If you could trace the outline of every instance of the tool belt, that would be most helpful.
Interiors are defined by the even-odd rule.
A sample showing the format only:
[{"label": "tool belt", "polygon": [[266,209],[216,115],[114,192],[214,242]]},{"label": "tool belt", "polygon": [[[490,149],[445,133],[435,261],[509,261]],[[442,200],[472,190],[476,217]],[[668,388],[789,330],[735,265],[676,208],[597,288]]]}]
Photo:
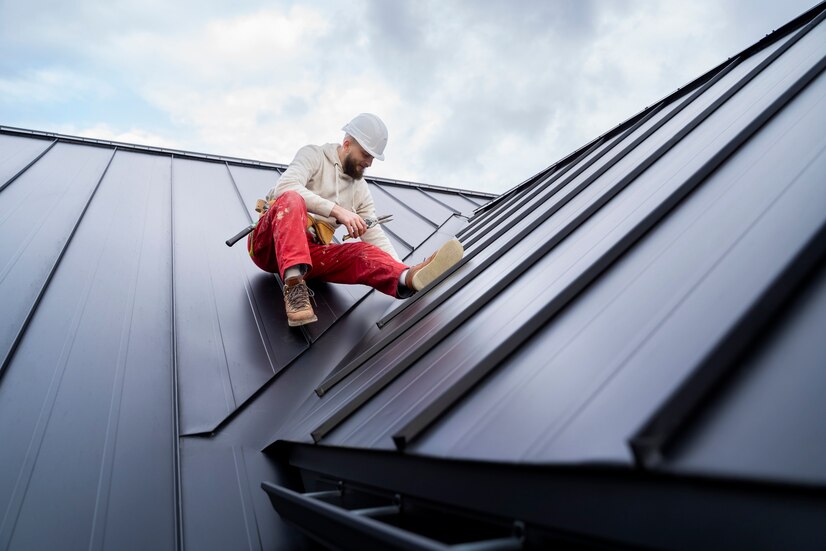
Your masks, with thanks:
[{"label": "tool belt", "polygon": [[335,227],[324,221],[319,219],[308,213],[307,218],[307,230],[314,234],[317,241],[323,245],[329,245],[332,241],[335,230]]},{"label": "tool belt", "polygon": [[[335,230],[334,226],[308,213],[307,216],[307,223],[306,230],[313,234],[316,241],[320,244],[325,245],[329,245],[332,241]],[[259,213],[259,217],[264,216],[274,201],[268,203],[263,199],[257,199],[255,210]]]}]

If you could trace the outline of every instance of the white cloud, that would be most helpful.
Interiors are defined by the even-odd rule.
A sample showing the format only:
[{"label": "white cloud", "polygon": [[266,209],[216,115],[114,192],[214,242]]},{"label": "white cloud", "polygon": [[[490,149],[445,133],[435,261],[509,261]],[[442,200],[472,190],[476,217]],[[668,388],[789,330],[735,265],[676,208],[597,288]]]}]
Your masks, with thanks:
[{"label": "white cloud", "polygon": [[296,5],[287,12],[265,9],[229,18],[206,20],[201,26],[178,33],[170,33],[149,28],[136,29],[130,32],[113,36],[102,54],[112,63],[124,59],[141,68],[143,79],[167,78],[193,86],[224,84],[245,80],[271,82],[280,74],[298,68],[306,56],[315,54],[314,43],[327,32],[326,20],[320,12]]},{"label": "white cloud", "polygon": [[[82,123],[81,132],[99,137],[286,163],[301,145],[341,139],[340,126],[359,111],[379,113],[391,130],[386,162],[374,164],[371,174],[436,184],[499,191],[508,189],[696,77],[809,7],[801,0],[787,2],[698,0],[690,3],[596,0],[449,2],[390,2],[366,0],[345,5],[327,1],[310,4],[240,0],[237,4],[189,1],[167,5],[157,0],[123,0],[111,5],[83,1],[38,11],[23,0],[8,0],[0,27],[0,50],[24,49],[34,59],[59,58],[61,62],[23,64],[21,71],[0,75],[0,94],[15,101],[48,102],[65,101],[67,110],[111,89],[112,100],[136,96],[144,103],[131,120],[128,105],[117,119]],[[148,124],[137,117],[149,110],[159,114]]]},{"label": "white cloud", "polygon": [[20,74],[6,77],[0,77],[0,103],[67,103],[89,97],[100,98],[109,96],[112,91],[111,87],[104,82],[94,78],[90,78],[63,67],[44,67],[24,71]]},{"label": "white cloud", "polygon": [[[588,135],[595,136],[612,127],[672,92],[693,78],[702,74],[724,60],[715,44],[715,38],[721,34],[722,9],[715,3],[690,2],[664,5],[647,5],[649,9],[634,10],[629,16],[619,19],[602,17],[599,26],[599,30],[583,67],[581,129]],[[600,85],[600,81],[609,81],[612,85],[608,87]]]}]

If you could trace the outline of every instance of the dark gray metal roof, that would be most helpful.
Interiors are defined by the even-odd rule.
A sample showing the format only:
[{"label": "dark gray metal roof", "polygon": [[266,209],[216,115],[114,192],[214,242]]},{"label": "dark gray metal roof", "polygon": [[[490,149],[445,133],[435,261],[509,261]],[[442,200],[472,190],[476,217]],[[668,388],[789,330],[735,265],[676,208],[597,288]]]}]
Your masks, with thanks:
[{"label": "dark gray metal roof", "polygon": [[552,543],[693,547],[713,545],[824,547],[826,503],[826,369],[826,186],[826,79],[826,12],[822,3],[773,34],[498,198],[489,195],[384,179],[369,180],[378,212],[395,214],[387,233],[403,256],[416,261],[456,234],[466,247],[463,262],[426,291],[403,303],[361,287],[313,283],[320,321],[301,331],[286,328],[277,279],[254,268],[241,244],[229,250],[222,241],[252,221],[254,200],[269,189],[285,166],[0,127],[0,472],[0,549],[62,548],[302,548],[310,544],[271,509],[327,545],[355,548],[383,545],[445,550],[446,543],[485,540],[502,548],[542,548]]},{"label": "dark gray metal roof", "polygon": [[[258,442],[251,443],[254,453],[241,447],[206,448],[185,435],[210,433],[367,297],[368,288],[314,283],[320,321],[302,332],[287,328],[277,279],[252,265],[243,244],[227,249],[224,240],[251,222],[255,200],[273,186],[283,166],[2,127],[0,137],[0,308],[3,314],[0,330],[0,466],[0,549],[43,548],[58,540],[63,548],[174,548],[179,538],[192,548],[235,548],[239,541],[231,528],[217,533],[181,530],[175,526],[203,523],[221,507],[186,504],[226,502],[222,492],[249,488],[241,477],[244,458],[268,472]],[[406,256],[455,218],[459,223],[493,196],[392,180],[369,179],[381,211],[396,215],[387,228],[401,255]],[[253,491],[221,513],[223,525],[229,526],[257,496],[269,517],[273,515],[255,475]],[[213,470],[232,465],[232,476],[221,478]],[[364,318],[368,326],[380,316],[385,306]],[[219,485],[201,483],[200,475]]]}]

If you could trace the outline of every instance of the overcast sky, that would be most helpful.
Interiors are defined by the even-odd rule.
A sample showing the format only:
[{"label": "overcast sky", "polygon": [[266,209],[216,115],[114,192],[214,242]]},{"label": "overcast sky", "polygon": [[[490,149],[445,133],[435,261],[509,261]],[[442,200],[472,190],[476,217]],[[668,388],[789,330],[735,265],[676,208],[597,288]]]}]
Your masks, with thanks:
[{"label": "overcast sky", "polygon": [[385,162],[375,162],[368,174],[446,186],[500,192],[517,184],[763,37],[817,3],[813,0],[728,0],[408,1],[374,0],[337,2],[113,0],[77,1],[0,0],[0,125],[12,126],[275,162],[288,163],[301,145],[341,140],[341,126],[360,111],[375,112],[391,131]]}]

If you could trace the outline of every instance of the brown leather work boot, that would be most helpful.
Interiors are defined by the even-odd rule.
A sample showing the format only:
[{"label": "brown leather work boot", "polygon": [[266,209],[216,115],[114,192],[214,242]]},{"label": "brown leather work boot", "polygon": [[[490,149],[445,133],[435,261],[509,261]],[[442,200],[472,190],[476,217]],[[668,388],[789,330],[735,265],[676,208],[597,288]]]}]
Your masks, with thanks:
[{"label": "brown leather work boot", "polygon": [[286,312],[289,326],[299,326],[317,321],[317,318],[310,303],[310,299],[313,295],[312,291],[308,288],[304,280],[299,277],[294,277],[286,280],[284,287],[284,295]]},{"label": "brown leather work boot", "polygon": [[405,278],[405,286],[416,291],[419,291],[428,285],[461,260],[463,256],[463,248],[460,242],[456,239],[452,239],[443,245],[432,255],[423,262],[414,266],[409,268],[408,272]]}]

